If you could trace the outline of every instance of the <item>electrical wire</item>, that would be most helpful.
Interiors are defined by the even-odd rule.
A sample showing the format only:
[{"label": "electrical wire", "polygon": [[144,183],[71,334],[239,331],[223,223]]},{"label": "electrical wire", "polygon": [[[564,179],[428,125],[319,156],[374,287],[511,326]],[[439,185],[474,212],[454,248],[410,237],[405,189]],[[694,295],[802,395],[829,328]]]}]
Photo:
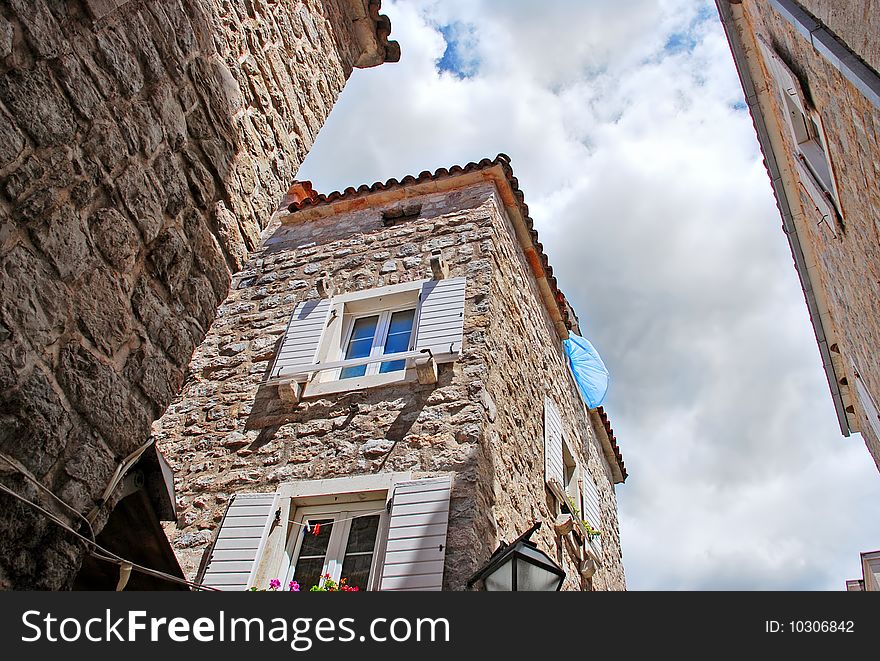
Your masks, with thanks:
[{"label": "electrical wire", "polygon": [[89,531],[91,541],[94,542],[95,538],[95,534],[89,519],[58,496],[35,477],[22,465],[14,459],[9,457],[4,453],[0,452],[0,458],[22,475],[29,481],[51,497],[75,516],[82,520],[86,525]]},{"label": "electrical wire", "polygon": [[161,571],[152,569],[126,559],[108,550],[74,530],[63,521],[44,508],[14,491],[0,482],[0,490],[44,514],[48,519],[85,543],[89,554],[98,559],[113,563],[123,568],[127,566],[142,573],[171,582],[202,590],[213,591],[220,591],[215,588],[174,576]]}]

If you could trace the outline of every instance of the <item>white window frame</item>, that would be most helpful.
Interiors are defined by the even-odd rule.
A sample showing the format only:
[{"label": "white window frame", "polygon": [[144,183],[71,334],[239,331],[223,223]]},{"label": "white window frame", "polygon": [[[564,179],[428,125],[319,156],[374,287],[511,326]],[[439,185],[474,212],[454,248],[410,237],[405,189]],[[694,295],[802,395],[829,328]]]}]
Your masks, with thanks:
[{"label": "white window frame", "polygon": [[[413,320],[407,345],[407,350],[412,350],[418,321],[418,303],[414,305],[406,304],[373,311],[347,314],[343,312],[343,327],[341,336],[343,340],[338,348],[336,360],[344,360],[349,345],[356,321],[365,317],[379,316],[369,357],[379,357],[384,356],[391,317],[394,313],[413,310]],[[364,376],[372,376],[380,374],[380,370],[383,363],[376,362],[367,364]],[[327,380],[341,380],[342,368],[328,372]],[[405,372],[409,365],[405,364],[404,369],[397,372]]]},{"label": "white window frame", "polygon": [[[304,537],[303,527],[306,520],[318,518],[334,520],[321,575],[329,573],[332,580],[337,582],[342,578],[341,573],[353,517],[370,515],[379,515],[379,522],[366,591],[377,589],[381,571],[381,560],[385,543],[387,538],[388,516],[385,506],[386,500],[382,498],[373,500],[340,504],[297,507],[290,522],[290,532],[285,555],[285,566],[280,573],[286,576],[282,585],[285,589],[293,577]],[[312,586],[302,585],[300,589],[307,590]]]},{"label": "white window frame", "polygon": [[577,507],[580,499],[579,488],[580,465],[576,457],[570,447],[565,434],[563,432],[562,447],[563,483],[561,486],[564,493],[571,502],[559,503],[570,509],[573,502]]},{"label": "white window frame", "polygon": [[[464,316],[467,279],[462,277],[439,280],[425,279],[343,294],[308,302],[313,307],[307,308],[305,302],[296,307],[268,379],[278,383],[280,398],[290,402],[333,394],[407,382],[436,383],[437,365],[457,361],[461,355],[464,337]],[[374,336],[374,343],[368,356],[349,360],[342,359],[350,341],[355,319],[384,312],[382,327]],[[408,344],[411,349],[384,354],[388,333],[388,322],[394,312],[411,309],[415,311]],[[363,376],[340,378],[343,368],[361,366],[368,366]],[[381,364],[405,360],[404,369],[382,372]]]},{"label": "white window frame", "polygon": [[[419,321],[421,307],[419,297],[426,279],[336,295],[331,298],[330,321],[318,349],[318,361],[327,363],[343,359],[356,318],[388,313],[386,322],[390,320],[390,313],[411,309],[415,310],[409,345],[414,343]],[[340,379],[342,369],[333,369],[315,373],[305,392],[305,397],[312,397],[367,388],[417,379],[411,359],[407,361],[404,369],[391,372],[379,373],[381,363],[369,363],[364,376]],[[378,326],[370,356],[381,357],[387,335],[387,322],[384,331]],[[381,337],[381,347],[377,347],[376,337]]]}]

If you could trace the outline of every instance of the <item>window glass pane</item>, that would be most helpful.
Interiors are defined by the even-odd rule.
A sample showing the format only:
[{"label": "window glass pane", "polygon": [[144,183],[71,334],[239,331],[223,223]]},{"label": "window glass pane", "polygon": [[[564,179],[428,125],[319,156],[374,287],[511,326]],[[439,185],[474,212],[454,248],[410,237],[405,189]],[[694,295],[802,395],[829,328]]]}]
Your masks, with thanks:
[{"label": "window glass pane", "polygon": [[[345,355],[345,359],[369,357],[379,318],[378,314],[373,316],[363,317],[355,320],[350,339]],[[349,378],[363,376],[366,370],[366,365],[342,369],[340,378]]]},{"label": "window glass pane", "polygon": [[347,584],[351,587],[357,587],[362,591],[367,590],[372,559],[372,553],[361,555],[346,556],[343,563],[342,576],[348,579]]},{"label": "window glass pane", "polygon": [[374,514],[373,516],[366,516],[353,519],[346,549],[346,554],[351,553],[373,551],[378,530],[379,516]]},{"label": "window glass pane", "polygon": [[827,158],[824,151],[817,140],[810,140],[801,144],[800,148],[803,155],[809,168],[818,179],[823,189],[829,192],[833,190],[832,178],[828,165]]},{"label": "window glass pane", "polygon": [[[323,571],[325,562],[324,558],[317,559],[313,558],[311,559],[302,559],[297,562],[296,570],[293,576],[293,580],[299,584],[301,591],[309,591],[312,586],[319,585]],[[288,586],[282,586],[286,589]]]},{"label": "window glass pane", "polygon": [[[390,320],[389,331],[385,341],[384,354],[388,354],[408,351],[415,313],[415,310],[407,310],[393,313]],[[384,373],[402,370],[405,368],[405,360],[382,363],[380,369],[380,373]]]},{"label": "window glass pane", "polygon": [[351,523],[351,528],[346,548],[346,552],[342,568],[342,577],[348,578],[348,585],[363,590],[367,589],[371,564],[379,525],[379,515],[355,518]]},{"label": "window glass pane", "polygon": [[320,524],[317,535],[312,532],[305,531],[304,527],[300,533],[304,535],[292,580],[297,581],[303,590],[308,590],[312,585],[317,585],[323,572],[327,550],[332,530],[333,519],[309,519],[303,523],[309,523],[313,528]]}]

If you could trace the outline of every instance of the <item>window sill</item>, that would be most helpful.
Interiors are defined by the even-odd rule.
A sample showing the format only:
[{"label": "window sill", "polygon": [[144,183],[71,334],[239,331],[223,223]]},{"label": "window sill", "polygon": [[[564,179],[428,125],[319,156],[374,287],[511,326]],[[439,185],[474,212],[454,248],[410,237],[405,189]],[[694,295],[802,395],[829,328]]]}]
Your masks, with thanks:
[{"label": "window sill", "polygon": [[310,399],[326,395],[374,388],[384,386],[407,383],[417,381],[416,369],[408,369],[389,373],[349,378],[323,382],[310,382],[304,385],[301,400]]}]

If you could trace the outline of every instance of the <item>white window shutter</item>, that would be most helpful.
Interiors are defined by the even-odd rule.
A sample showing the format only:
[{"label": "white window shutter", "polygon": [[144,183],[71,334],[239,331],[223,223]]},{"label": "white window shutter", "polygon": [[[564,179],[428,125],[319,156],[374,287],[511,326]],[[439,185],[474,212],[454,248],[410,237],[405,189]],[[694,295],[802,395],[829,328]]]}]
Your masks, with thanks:
[{"label": "white window shutter", "polygon": [[427,281],[422,287],[420,298],[419,316],[416,336],[415,349],[419,350],[429,348],[438,362],[447,362],[456,358],[462,351],[466,277]]},{"label": "white window shutter", "polygon": [[274,520],[275,513],[279,506],[277,493],[258,493],[254,494],[236,494],[230,503],[222,521],[203,575],[202,584],[225,591],[242,591],[249,588],[255,568]]},{"label": "white window shutter", "polygon": [[545,397],[544,408],[544,442],[545,464],[545,480],[548,484],[555,481],[560,490],[564,487],[563,438],[563,428],[561,416],[555,404],[549,397]]},{"label": "white window shutter", "polygon": [[379,590],[394,591],[438,591],[442,590],[451,485],[451,476],[437,477],[397,483],[393,491],[387,542]]},{"label": "white window shutter", "polygon": [[873,432],[876,438],[880,439],[880,413],[870,393],[865,386],[860,376],[857,375],[855,379],[855,389],[862,408],[867,417],[867,421]]},{"label": "white window shutter", "polygon": [[290,320],[280,349],[271,373],[272,378],[283,376],[285,372],[292,372],[314,364],[322,335],[327,324],[327,320],[331,306],[331,298],[304,301],[298,304]]},{"label": "white window shutter", "polygon": [[837,215],[832,204],[827,197],[823,189],[824,187],[799,157],[795,157],[794,162],[802,187],[814,204],[816,211],[822,218],[832,232],[836,235],[835,227]]},{"label": "white window shutter", "polygon": [[808,116],[807,105],[801,85],[797,77],[775,51],[762,35],[758,35],[757,40],[768,70],[781,90],[786,94],[805,116]]},{"label": "white window shutter", "polygon": [[[586,470],[582,471],[581,487],[582,509],[581,515],[592,528],[602,532],[602,524],[600,499],[598,489]],[[593,539],[591,543],[598,549],[601,549],[601,535]]]}]

